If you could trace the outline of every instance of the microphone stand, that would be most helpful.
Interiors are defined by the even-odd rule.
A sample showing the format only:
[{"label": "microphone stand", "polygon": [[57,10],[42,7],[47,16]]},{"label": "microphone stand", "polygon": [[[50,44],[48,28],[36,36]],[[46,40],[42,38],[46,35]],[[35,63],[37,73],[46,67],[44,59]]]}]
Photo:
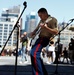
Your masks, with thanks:
[{"label": "microphone stand", "polygon": [[[57,66],[56,64],[56,69],[54,73],[50,75],[60,75],[58,72],[58,54],[59,56],[58,51],[57,49],[56,54],[56,62]],[[60,42],[59,44],[60,40],[59,42],[60,38],[60,33],[69,25],[74,21],[72,19],[71,21],[69,20],[71,22],[67,23],[67,24],[64,28],[59,31],[58,36],[58,43],[57,41],[58,45],[58,50],[59,48],[59,46]],[[51,40],[55,37],[56,36],[54,36]]]},{"label": "microphone stand", "polygon": [[3,51],[5,47],[11,36],[15,28],[17,28],[17,44],[16,47],[17,45],[16,49],[16,53],[15,66],[15,70],[14,75],[16,75],[17,67],[17,62],[18,50],[18,43],[19,37],[18,39],[19,35],[19,28],[18,24],[21,17],[23,13],[27,6],[25,1],[24,4],[23,2],[24,8],[21,13],[15,25],[14,26],[14,27],[9,36],[3,48],[2,49],[1,54],[0,52],[0,56]]}]

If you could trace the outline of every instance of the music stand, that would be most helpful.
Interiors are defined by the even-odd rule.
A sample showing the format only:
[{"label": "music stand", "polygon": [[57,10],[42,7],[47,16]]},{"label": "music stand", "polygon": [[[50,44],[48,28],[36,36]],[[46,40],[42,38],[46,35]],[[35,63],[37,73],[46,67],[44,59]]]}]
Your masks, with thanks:
[{"label": "music stand", "polygon": [[[54,73],[50,75],[60,75],[58,72],[58,54],[59,56],[58,51],[57,49],[56,54],[56,68]],[[68,21],[70,22],[68,23],[67,24],[64,28],[59,31],[58,36],[58,43],[57,41],[58,45],[58,50],[59,48],[59,44],[60,38],[60,33],[69,25],[73,22],[73,19]],[[51,39],[52,40],[56,35]]]},{"label": "music stand", "polygon": [[10,38],[12,34],[15,29],[16,27],[17,29],[17,43],[16,48],[16,52],[15,65],[15,70],[14,75],[16,75],[17,69],[17,62],[18,50],[18,43],[19,37],[18,39],[19,35],[19,25],[18,24],[21,17],[23,13],[27,6],[26,2],[23,3],[24,7],[17,21],[16,22],[16,23],[13,28],[13,29],[10,34],[3,48],[2,49],[1,54],[0,52],[0,56],[3,51],[6,45]]}]

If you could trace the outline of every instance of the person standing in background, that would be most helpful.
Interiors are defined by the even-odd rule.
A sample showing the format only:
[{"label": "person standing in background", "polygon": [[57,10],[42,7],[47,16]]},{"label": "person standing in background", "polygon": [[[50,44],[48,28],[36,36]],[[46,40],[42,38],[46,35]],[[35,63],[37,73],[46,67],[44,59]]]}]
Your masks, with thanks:
[{"label": "person standing in background", "polygon": [[[23,63],[27,62],[27,56],[26,58],[27,50],[28,42],[28,38],[26,37],[24,37],[24,39],[22,34],[20,42],[22,42],[21,53],[21,59],[20,64]],[[25,33],[24,32],[24,34],[25,34]]]},{"label": "person standing in background", "polygon": [[68,58],[68,51],[65,46],[63,52],[62,50],[63,58],[63,63],[66,58],[67,63],[69,63]]},{"label": "person standing in background", "polygon": [[[47,51],[48,57],[48,62],[46,63],[51,64],[55,61],[55,56],[56,58],[55,53],[55,48],[54,41],[50,41],[50,44],[47,50],[49,51]],[[51,62],[50,60],[51,57]]]},{"label": "person standing in background", "polygon": [[69,46],[68,50],[69,48],[69,54],[70,62],[72,65],[74,53],[74,39],[72,37],[70,40]]}]

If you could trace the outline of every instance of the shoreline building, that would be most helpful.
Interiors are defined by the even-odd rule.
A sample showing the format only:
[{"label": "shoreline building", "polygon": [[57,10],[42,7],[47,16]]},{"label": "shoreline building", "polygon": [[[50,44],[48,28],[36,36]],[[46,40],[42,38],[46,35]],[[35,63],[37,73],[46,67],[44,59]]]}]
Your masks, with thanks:
[{"label": "shoreline building", "polygon": [[[7,40],[15,25],[20,14],[20,5],[16,6],[11,7],[13,8],[8,8],[3,10],[0,18],[0,45],[3,47],[5,44]],[[7,49],[11,49],[16,48],[17,42],[17,24],[12,34],[7,43],[5,48]],[[21,26],[22,22],[22,19],[20,19],[18,25],[20,25],[19,30],[19,34],[20,32],[20,28],[22,28],[22,24]]]},{"label": "shoreline building", "polygon": [[[67,49],[71,38],[74,38],[74,24],[72,24],[66,27],[67,23],[64,22],[62,23],[57,24],[59,25],[59,31],[62,31],[60,32],[60,41],[63,44],[63,49],[64,47],[67,47]],[[58,36],[56,36],[55,40],[57,41]],[[65,29],[63,29],[64,27]],[[72,28],[72,30],[71,29]],[[66,27],[66,28],[65,27]]]},{"label": "shoreline building", "polygon": [[38,19],[36,13],[35,12],[31,12],[30,14],[26,16],[25,27],[25,31],[29,33],[31,32],[36,28]]}]

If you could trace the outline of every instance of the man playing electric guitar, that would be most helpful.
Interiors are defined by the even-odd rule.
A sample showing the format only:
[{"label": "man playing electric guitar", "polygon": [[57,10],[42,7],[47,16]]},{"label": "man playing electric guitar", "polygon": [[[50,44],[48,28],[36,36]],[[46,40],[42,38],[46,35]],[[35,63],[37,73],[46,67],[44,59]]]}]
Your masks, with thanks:
[{"label": "man playing electric guitar", "polygon": [[[34,31],[30,33],[30,38],[31,36],[32,38],[33,34],[34,36],[40,27],[39,35],[38,33],[39,36],[34,45],[33,45],[30,53],[32,66],[32,70],[33,74],[31,75],[48,75],[48,74],[42,61],[40,55],[42,48],[47,46],[49,44],[50,38],[57,34],[58,34],[58,30],[57,27],[58,29],[57,24],[57,19],[53,17],[50,16],[45,8],[40,8],[38,11],[38,15],[40,18],[41,19],[38,25]],[[26,33],[23,35],[25,36],[28,34]],[[41,23],[44,23],[42,26]],[[46,20],[51,19],[48,21]]]}]

